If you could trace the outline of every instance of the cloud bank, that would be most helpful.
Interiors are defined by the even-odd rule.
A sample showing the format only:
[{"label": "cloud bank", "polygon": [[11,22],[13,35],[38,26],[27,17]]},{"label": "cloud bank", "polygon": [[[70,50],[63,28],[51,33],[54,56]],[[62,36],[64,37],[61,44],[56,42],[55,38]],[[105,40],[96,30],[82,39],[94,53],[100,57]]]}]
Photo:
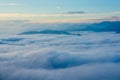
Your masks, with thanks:
[{"label": "cloud bank", "polygon": [[[119,73],[120,75],[120,54],[119,56],[120,51],[119,46],[120,48],[120,34],[115,31],[109,31],[103,29],[106,28],[113,26],[113,24],[117,26],[118,22],[106,22],[91,24],[88,25],[91,26],[95,25],[94,26],[95,30],[96,28],[100,30],[101,30],[100,26],[104,23],[104,28],[102,28],[103,31],[95,31],[94,29],[90,31],[85,27],[89,24],[40,24],[31,24],[19,21],[14,22],[10,22],[8,27],[11,26],[17,26],[22,28],[21,30],[17,29],[18,33],[11,34],[8,32],[9,34],[0,34],[0,80],[119,80],[120,78]],[[19,35],[19,33],[27,32],[31,32],[29,31],[39,32],[36,34],[25,34]],[[67,32],[73,34],[80,34],[80,36],[72,35],[66,35],[65,33]],[[86,30],[86,31],[81,29],[83,25]],[[5,27],[4,31],[9,28]],[[25,26],[21,25],[20,24],[25,24],[23,25]],[[61,32],[64,33],[64,34],[61,34]],[[42,31],[42,33],[40,32],[38,31]],[[14,24],[17,23],[17,25]]]}]

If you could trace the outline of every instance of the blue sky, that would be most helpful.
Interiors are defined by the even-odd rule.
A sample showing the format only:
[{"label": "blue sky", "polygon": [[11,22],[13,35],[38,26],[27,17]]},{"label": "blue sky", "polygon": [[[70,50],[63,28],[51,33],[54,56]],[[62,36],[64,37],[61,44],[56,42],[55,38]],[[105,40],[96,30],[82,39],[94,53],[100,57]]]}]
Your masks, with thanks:
[{"label": "blue sky", "polygon": [[[33,15],[37,14],[37,15],[39,14],[51,16],[51,15],[62,14],[70,12],[76,12],[81,11],[85,13],[83,16],[83,13],[82,15],[82,19],[86,16],[89,18],[91,18],[88,14],[94,14],[92,15],[93,19],[97,17],[98,18],[99,18],[104,15],[104,16],[109,17],[117,16],[117,18],[120,11],[120,0],[0,0],[0,11],[1,17],[0,15],[1,19],[5,19],[8,18],[7,14],[18,14],[25,15],[29,14],[30,16],[26,18],[27,17],[23,18],[23,15],[22,18],[17,17],[17,18],[16,17],[16,16],[11,18],[11,15],[9,15],[10,19],[22,19],[35,20],[36,18],[32,16],[31,18],[31,14]],[[55,19],[67,19],[68,20],[70,18],[74,20],[77,17],[78,19],[78,16],[79,15],[75,16],[70,15],[69,17],[65,18],[65,15],[64,17],[60,15],[61,16],[54,17],[50,17],[48,18]],[[45,18],[47,17],[40,17],[38,16],[37,20],[41,19],[41,18],[46,20]],[[2,17],[1,16],[3,16],[3,14],[5,15],[6,13],[6,16]],[[101,15],[96,15],[96,14],[100,14]],[[87,14],[88,15],[84,15],[86,14]],[[117,15],[116,13],[117,11]],[[80,15],[81,16],[81,14],[79,14]],[[79,17],[80,19],[81,17]]]}]

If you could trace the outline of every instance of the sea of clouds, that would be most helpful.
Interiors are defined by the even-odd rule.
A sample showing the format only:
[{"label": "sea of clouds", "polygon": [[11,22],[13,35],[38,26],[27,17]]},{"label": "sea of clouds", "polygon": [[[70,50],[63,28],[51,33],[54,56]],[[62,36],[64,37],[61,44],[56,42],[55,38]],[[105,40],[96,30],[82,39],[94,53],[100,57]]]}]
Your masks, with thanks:
[{"label": "sea of clouds", "polygon": [[[0,80],[120,80],[120,34],[113,31],[114,32],[106,31],[102,32],[86,31],[71,31],[65,30],[70,33],[72,33],[68,35],[63,33],[59,34],[57,34],[50,32],[46,34],[45,33],[41,33],[33,34],[35,33],[27,34],[22,34],[24,33],[32,30],[36,31],[41,30],[48,29],[48,28],[53,30],[55,29],[59,30],[59,33],[63,30],[62,25],[68,28],[67,24],[63,24],[58,26],[58,24],[52,24],[46,25],[42,24],[38,26],[32,27],[28,27],[29,24],[21,21],[16,21],[18,22],[10,22],[7,24],[2,22],[0,32],[1,32],[0,37]],[[18,28],[13,29],[15,28],[13,27],[18,26]],[[79,35],[72,35],[74,34],[81,34]],[[61,28],[60,29],[57,27],[61,26]],[[69,26],[71,25],[70,23]],[[51,28],[49,27],[52,26]]]}]

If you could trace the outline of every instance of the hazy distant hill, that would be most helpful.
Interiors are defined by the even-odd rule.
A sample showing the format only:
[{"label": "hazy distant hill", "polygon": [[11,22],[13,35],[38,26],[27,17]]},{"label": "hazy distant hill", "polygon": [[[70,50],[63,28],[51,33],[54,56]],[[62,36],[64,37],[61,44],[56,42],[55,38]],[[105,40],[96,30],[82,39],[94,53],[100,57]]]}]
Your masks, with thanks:
[{"label": "hazy distant hill", "polygon": [[53,34],[62,35],[60,34],[69,35],[75,35],[80,36],[80,34],[74,34],[66,31],[56,30],[44,30],[40,31],[29,31],[21,33],[22,34]]},{"label": "hazy distant hill", "polygon": [[[47,27],[46,25],[48,24],[40,25],[38,26],[37,24],[36,28],[37,27],[35,31],[34,29],[29,31],[25,31],[19,34],[28,34],[26,35],[31,34],[54,34],[61,35],[59,34],[70,35],[81,35],[79,34],[74,34],[70,32],[73,31],[85,31],[100,32],[115,32],[120,33],[120,21],[111,22],[107,21],[103,21],[105,22],[97,23],[91,23],[93,24],[87,23],[86,24],[74,23],[73,24],[71,23],[59,24],[54,24],[50,26]],[[31,28],[36,26],[35,25],[33,26],[29,27]],[[44,26],[43,27],[43,28],[40,27]],[[57,25],[57,27],[55,26]]]},{"label": "hazy distant hill", "polygon": [[80,24],[82,25],[78,24],[75,24],[66,29],[66,30],[75,31],[89,31],[102,32],[111,32],[109,31],[118,32],[119,34],[120,30],[120,21],[112,22],[106,21],[104,22],[99,23],[87,24]]}]

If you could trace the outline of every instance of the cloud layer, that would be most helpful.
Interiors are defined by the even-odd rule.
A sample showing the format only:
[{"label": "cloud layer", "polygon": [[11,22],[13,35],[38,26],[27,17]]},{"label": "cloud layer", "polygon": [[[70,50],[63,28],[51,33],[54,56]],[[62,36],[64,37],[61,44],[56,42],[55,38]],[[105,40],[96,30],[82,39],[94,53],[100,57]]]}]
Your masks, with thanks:
[{"label": "cloud layer", "polygon": [[[98,32],[94,31],[77,31],[65,30],[71,28],[72,30],[71,26],[75,26],[75,25],[76,24],[60,24],[62,25],[56,24],[40,24],[42,25],[33,24],[30,26],[26,26],[30,24],[17,21],[18,26],[22,26],[22,30],[21,30],[17,33],[11,34],[0,34],[0,80],[119,80],[120,78],[119,73],[120,75],[120,54],[119,56],[120,51],[119,46],[120,48],[120,34],[118,33],[113,32],[109,31]],[[43,33],[31,34],[25,34],[19,35],[18,33],[29,32],[29,31],[36,31],[36,32],[41,30],[45,32]],[[58,34],[56,34],[60,31],[63,31],[68,32],[72,34],[81,34],[78,36],[74,35]],[[47,31],[47,34],[45,33],[46,28],[51,29],[49,33]],[[9,24],[15,24],[16,22],[14,23],[10,22]],[[76,27],[80,27],[77,23]],[[19,24],[23,23],[25,26]],[[59,31],[57,30],[55,29],[59,29]],[[99,28],[98,26],[95,27]],[[66,27],[63,26],[68,26]]]}]

